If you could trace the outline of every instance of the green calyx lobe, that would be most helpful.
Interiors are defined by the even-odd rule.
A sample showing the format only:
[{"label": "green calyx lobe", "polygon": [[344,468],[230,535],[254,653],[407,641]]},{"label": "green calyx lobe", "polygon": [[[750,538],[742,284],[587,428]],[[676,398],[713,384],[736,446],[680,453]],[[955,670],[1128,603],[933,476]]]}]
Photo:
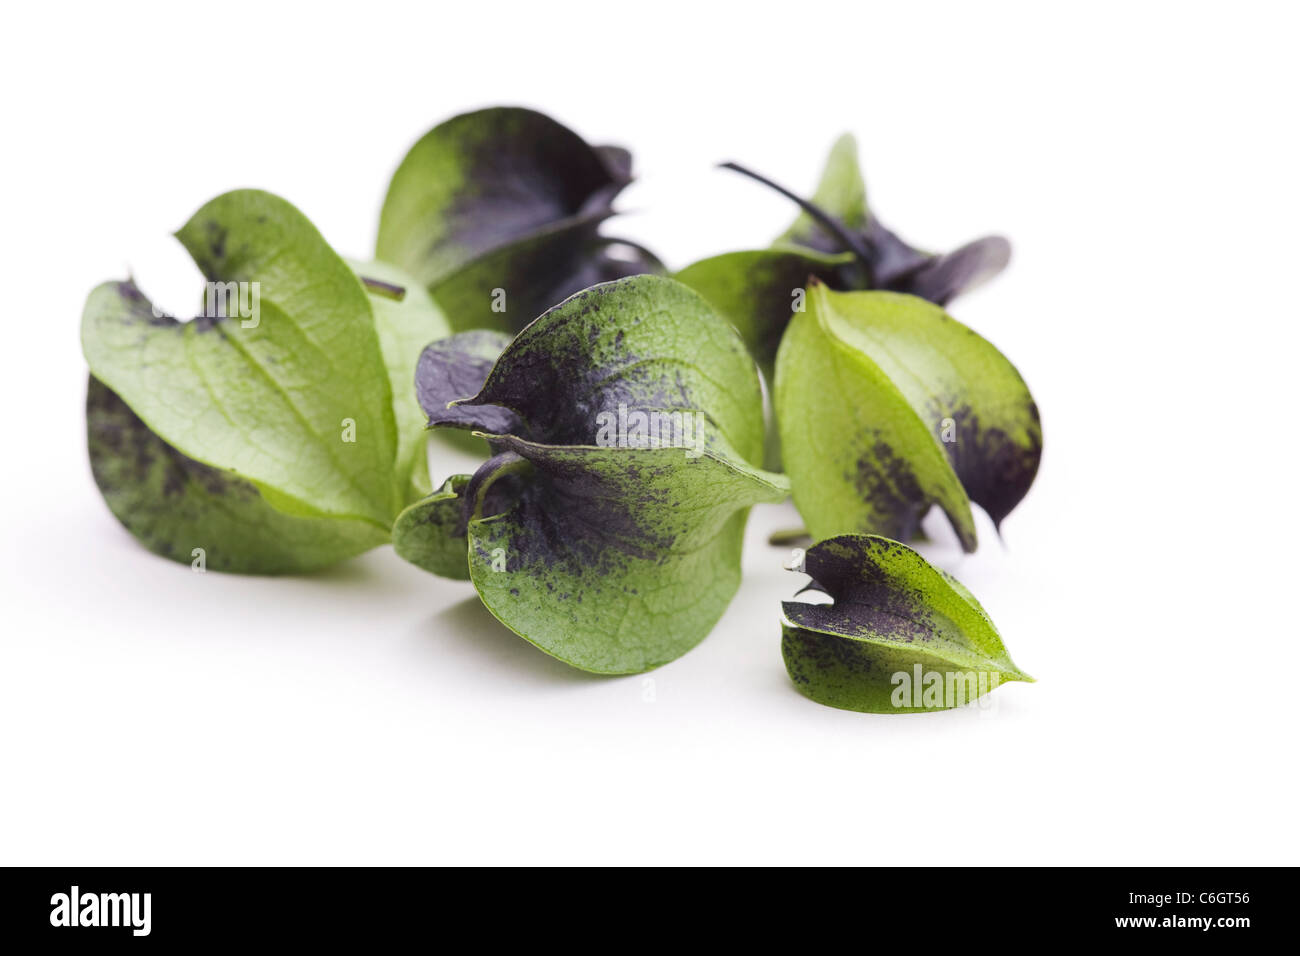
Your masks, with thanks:
[{"label": "green calyx lobe", "polygon": [[786,471],[790,478],[794,500],[814,540],[849,531],[871,532],[902,540],[911,540],[927,510],[936,503],[945,511],[965,551],[974,551],[977,541],[970,503],[980,504],[998,525],[1029,490],[1038,468],[1043,438],[1037,408],[1017,370],[991,344],[932,304],[915,296],[886,292],[838,293],[818,284],[810,288],[806,311],[796,315],[782,342],[776,364],[774,401]]},{"label": "green calyx lobe", "polygon": [[790,677],[801,694],[828,706],[869,713],[902,713],[947,709],[975,700],[1006,681],[1033,681],[1014,664],[988,615],[965,587],[903,544],[874,535],[840,535],[813,546],[805,555],[803,569],[812,579],[807,589],[825,592],[834,602],[828,605],[793,601],[784,603],[782,652]]},{"label": "green calyx lobe", "polygon": [[420,345],[448,330],[428,295],[403,272],[383,264],[348,266],[295,207],[269,193],[241,189],[208,202],[177,234],[209,282],[202,315],[185,323],[158,313],[132,281],[104,283],[90,294],[83,317],[81,342],[93,376],[87,404],[92,471],[114,514],[153,551],[187,562],[201,548],[209,569],[261,573],[302,571],[323,566],[383,543],[400,508],[428,490],[423,417],[409,386]]},{"label": "green calyx lobe", "polygon": [[456,116],[431,130],[412,147],[392,178],[381,215],[375,257],[400,265],[428,288],[458,331],[485,327],[513,334],[547,308],[580,289],[619,277],[665,271],[656,256],[630,242],[600,235],[599,226],[614,213],[611,202],[631,180],[631,155],[618,147],[590,146],[571,130],[539,112],[515,107],[497,107]]},{"label": "green calyx lobe", "polygon": [[808,250],[766,249],[727,253],[694,263],[677,273],[675,278],[699,292],[733,324],[751,352],[769,384],[773,380],[775,358],[782,338],[794,314],[805,305],[809,280],[821,281],[833,288],[845,287],[840,273],[854,264],[850,253],[830,254]]},{"label": "green calyx lobe", "polygon": [[466,554],[464,494],[471,477],[467,475],[456,475],[447,479],[441,488],[405,509],[397,518],[393,531],[394,548],[399,556],[422,569],[446,578],[468,580],[469,576]]},{"label": "green calyx lobe", "polygon": [[[667,662],[696,646],[722,614],[738,586],[741,541],[749,505],[786,497],[785,480],[753,466],[762,456],[763,427],[758,377],[739,337],[699,296],[672,280],[644,275],[595,286],[557,305],[523,330],[506,348],[477,394],[450,403],[427,379],[439,375],[439,362],[422,360],[416,381],[434,424],[477,428],[496,453],[473,477],[452,479],[458,499],[427,500],[411,507],[398,525],[463,529],[462,546],[470,577],[486,607],[508,627],[548,653],[582,670],[611,674],[640,672]],[[453,354],[456,347],[436,342],[425,355]],[[398,540],[399,553],[413,550]]]}]

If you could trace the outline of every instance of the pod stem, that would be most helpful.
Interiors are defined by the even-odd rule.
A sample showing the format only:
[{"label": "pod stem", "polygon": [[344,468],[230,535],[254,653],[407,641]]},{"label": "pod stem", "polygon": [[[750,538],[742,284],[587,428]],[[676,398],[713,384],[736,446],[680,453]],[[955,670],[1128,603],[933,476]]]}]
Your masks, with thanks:
[{"label": "pod stem", "polygon": [[367,276],[359,276],[360,281],[369,293],[401,302],[404,298],[407,290],[402,286]]},{"label": "pod stem", "polygon": [[742,174],[770,188],[794,202],[806,213],[843,243],[845,249],[853,253],[869,271],[873,271],[873,255],[869,244],[865,237],[857,234],[838,218],[825,211],[815,204],[762,175],[739,164],[732,162],[723,162],[719,166]]}]

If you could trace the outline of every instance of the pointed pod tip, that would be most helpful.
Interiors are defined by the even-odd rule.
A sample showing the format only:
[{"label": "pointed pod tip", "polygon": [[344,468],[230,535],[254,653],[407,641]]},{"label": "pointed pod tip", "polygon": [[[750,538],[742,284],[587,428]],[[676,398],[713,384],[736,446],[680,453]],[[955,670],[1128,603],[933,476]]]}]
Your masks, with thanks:
[{"label": "pointed pod tip", "polygon": [[984,261],[983,274],[975,276],[972,287],[996,275],[1008,267],[1012,258],[1012,244],[1008,238],[1001,235],[993,234],[974,240],[958,251],[969,250],[977,250]]},{"label": "pointed pod tip", "polygon": [[998,519],[993,522],[996,537],[1004,552],[1009,552],[1010,549],[1002,529],[1002,519]]}]

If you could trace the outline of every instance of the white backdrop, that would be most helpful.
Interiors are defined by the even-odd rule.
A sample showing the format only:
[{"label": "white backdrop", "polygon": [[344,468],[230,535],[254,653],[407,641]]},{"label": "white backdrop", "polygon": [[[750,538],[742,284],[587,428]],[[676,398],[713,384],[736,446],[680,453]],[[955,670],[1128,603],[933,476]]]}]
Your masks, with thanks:
[{"label": "white backdrop", "polygon": [[[1296,7],[1280,4],[1086,4],[1070,14],[1050,4],[795,4],[366,4],[337,11],[230,2],[211,14],[180,4],[5,9],[3,216],[5,308],[0,697],[0,862],[58,864],[381,862],[1297,863],[1294,547],[1297,232]],[[1037,485],[1004,526],[1005,548],[983,519],[979,553],[962,557],[940,523],[926,555],[968,583],[997,623],[1016,661],[1039,680],[998,689],[995,711],[880,717],[828,710],[794,692],[779,656],[779,603],[801,585],[765,536],[795,521],[791,506],[757,508],[749,525],[743,589],[699,649],[646,677],[597,679],[566,669],[503,629],[479,605],[470,586],[429,577],[383,548],[322,575],[275,580],[196,574],[144,552],[111,517],[91,481],[85,453],[79,318],[89,288],[130,271],[164,308],[191,310],[200,278],[171,234],[204,201],[232,187],[261,186],[291,199],[345,255],[368,255],[389,174],[417,136],[452,113],[505,102],[541,108],[587,137],[632,147],[639,175],[610,231],[648,244],[676,268],[706,254],[765,245],[794,213],[781,198],[712,164],[733,158],[807,192],[835,135],[857,133],[873,206],[908,239],[938,249],[996,230],[1016,244],[1010,270],[951,310],[996,343],[1022,370],[1042,408],[1046,451]],[[461,463],[435,450],[436,477]]]}]

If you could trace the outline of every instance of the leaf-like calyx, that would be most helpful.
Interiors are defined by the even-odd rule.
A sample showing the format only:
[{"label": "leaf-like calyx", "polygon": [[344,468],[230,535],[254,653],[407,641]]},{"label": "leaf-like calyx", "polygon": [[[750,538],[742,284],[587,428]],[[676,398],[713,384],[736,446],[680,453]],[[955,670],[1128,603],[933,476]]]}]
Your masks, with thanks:
[{"label": "leaf-like calyx", "polygon": [[[459,350],[461,336],[429,347],[419,365],[419,391],[432,424],[477,428],[496,452],[470,479],[455,478],[442,495],[416,504],[398,521],[398,553],[424,555],[421,565],[438,571],[448,550],[429,539],[460,534],[470,577],[488,609],[508,627],[548,653],[580,669],[610,674],[642,672],[678,657],[703,639],[728,604],[739,583],[740,548],[748,507],[760,501],[782,501],[788,490],[783,478],[752,466],[761,459],[763,428],[758,377],[739,337],[697,294],[668,278],[641,276],[597,285],[558,304],[523,330],[495,363],[478,393],[450,404],[441,388],[424,387],[426,377],[448,380],[441,366]],[[399,532],[418,527],[423,542],[406,547]]]},{"label": "leaf-like calyx", "polygon": [[777,357],[774,405],[779,423],[785,469],[791,480],[794,500],[815,540],[851,530],[911,540],[930,506],[937,503],[947,514],[965,550],[974,551],[977,539],[969,502],[980,504],[998,525],[1024,497],[1037,474],[1043,437],[1036,404],[1017,370],[992,344],[944,313],[941,308],[914,296],[888,292],[836,293],[817,283],[809,289],[808,309],[794,318]]},{"label": "leaf-like calyx", "polygon": [[764,183],[798,204],[802,211],[791,226],[766,250],[731,253],[704,259],[682,270],[676,277],[702,293],[739,329],[763,370],[770,372],[782,334],[802,302],[796,294],[812,277],[838,291],[885,290],[913,294],[942,306],[1004,270],[1010,258],[1010,242],[996,235],[978,239],[946,254],[932,254],[911,246],[882,224],[868,207],[855,139],[847,133],[834,144],[814,197],[808,201],[746,168],[730,163],[723,165]]},{"label": "leaf-like calyx", "polygon": [[803,570],[813,579],[806,589],[822,591],[833,599],[831,604],[784,602],[782,653],[790,676],[799,692],[820,703],[848,710],[875,713],[902,713],[946,709],[973,701],[1005,681],[1033,681],[1014,665],[988,615],[964,586],[901,543],[873,535],[840,535],[813,546],[805,553]]},{"label": "leaf-like calyx", "polygon": [[186,322],[159,313],[132,281],[108,282],[91,291],[83,316],[82,343],[92,376],[86,404],[93,476],[115,516],[152,551],[189,563],[201,548],[206,569],[277,574],[320,567],[385,542],[394,517],[406,503],[428,492],[423,419],[409,384],[420,345],[448,329],[426,292],[398,269],[379,264],[348,266],[295,207],[269,193],[241,189],[206,204],[177,234],[209,281],[202,314]]},{"label": "leaf-like calyx", "polygon": [[376,257],[400,265],[426,285],[457,331],[486,327],[513,334],[547,308],[580,289],[620,277],[665,271],[656,256],[630,242],[599,235],[599,225],[613,214],[612,201],[631,180],[631,154],[618,147],[593,147],[552,118],[525,108],[497,107],[459,115],[432,129],[412,147],[393,176],[381,214]]}]

